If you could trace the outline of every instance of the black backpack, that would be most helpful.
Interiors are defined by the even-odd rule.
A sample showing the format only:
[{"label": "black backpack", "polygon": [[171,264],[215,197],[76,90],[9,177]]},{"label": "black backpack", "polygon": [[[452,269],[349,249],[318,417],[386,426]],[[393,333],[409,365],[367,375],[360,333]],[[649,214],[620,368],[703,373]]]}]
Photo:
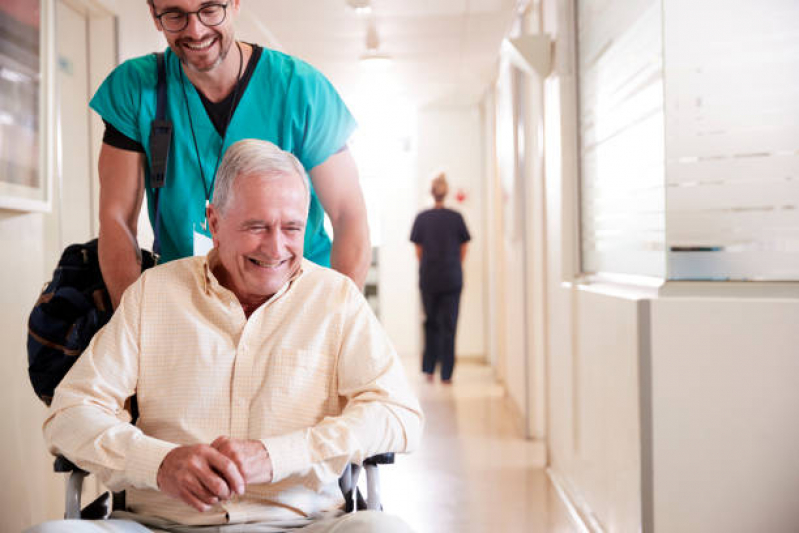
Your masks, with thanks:
[{"label": "black backpack", "polygon": [[[86,243],[69,245],[64,251],[53,274],[52,280],[46,284],[29,317],[27,346],[29,375],[35,392],[45,404],[50,405],[56,387],[88,345],[95,333],[109,321],[113,313],[110,297],[104,282],[99,264],[98,241],[95,239]],[[160,188],[164,186],[172,133],[172,123],[166,119],[166,72],[163,53],[156,54],[158,75],[156,116],[152,123],[150,141],[151,155],[150,184],[155,190],[155,207],[156,215],[154,253],[142,249],[142,271],[155,265],[160,247],[160,213],[158,201]]]},{"label": "black backpack", "polygon": [[[35,392],[44,403],[50,405],[55,388],[90,342],[95,333],[109,321],[113,313],[110,297],[101,274],[97,247],[99,242],[95,239],[86,243],[69,245],[64,251],[53,274],[53,278],[44,288],[29,317],[27,347],[30,378]],[[155,265],[155,257],[151,252],[142,250],[142,271]]]}]

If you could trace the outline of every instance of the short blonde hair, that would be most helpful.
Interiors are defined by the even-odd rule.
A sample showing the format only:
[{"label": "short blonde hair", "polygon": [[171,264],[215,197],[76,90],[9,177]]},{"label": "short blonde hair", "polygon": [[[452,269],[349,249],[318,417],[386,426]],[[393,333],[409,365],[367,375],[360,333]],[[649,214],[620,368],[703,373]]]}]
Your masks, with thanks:
[{"label": "short blonde hair", "polygon": [[433,179],[431,185],[431,193],[435,200],[438,202],[442,201],[446,196],[449,189],[447,180],[444,172],[439,172]]}]

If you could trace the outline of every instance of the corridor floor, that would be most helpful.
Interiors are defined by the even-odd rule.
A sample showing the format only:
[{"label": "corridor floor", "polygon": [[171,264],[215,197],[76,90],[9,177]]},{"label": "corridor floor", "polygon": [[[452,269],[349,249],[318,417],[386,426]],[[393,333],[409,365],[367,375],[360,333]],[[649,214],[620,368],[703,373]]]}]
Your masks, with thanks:
[{"label": "corridor floor", "polygon": [[426,426],[421,448],[414,454],[397,457],[397,464],[381,467],[380,472],[385,511],[403,517],[417,533],[500,533],[509,532],[540,533],[571,533],[575,530],[565,508],[543,469],[545,459],[543,446],[539,443],[523,440],[505,399],[503,388],[494,382],[490,366],[474,363],[458,363],[452,386],[426,383],[414,363],[408,362],[406,368],[413,385],[417,391],[426,415]]}]

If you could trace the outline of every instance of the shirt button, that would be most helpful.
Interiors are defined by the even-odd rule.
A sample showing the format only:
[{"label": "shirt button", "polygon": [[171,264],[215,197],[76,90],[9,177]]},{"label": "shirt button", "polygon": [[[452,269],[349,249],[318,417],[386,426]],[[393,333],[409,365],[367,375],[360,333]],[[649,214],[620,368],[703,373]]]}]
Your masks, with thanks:
[{"label": "shirt button", "polygon": [[246,405],[246,401],[245,399],[240,397],[241,398],[237,398],[236,403],[239,407],[242,407]]}]

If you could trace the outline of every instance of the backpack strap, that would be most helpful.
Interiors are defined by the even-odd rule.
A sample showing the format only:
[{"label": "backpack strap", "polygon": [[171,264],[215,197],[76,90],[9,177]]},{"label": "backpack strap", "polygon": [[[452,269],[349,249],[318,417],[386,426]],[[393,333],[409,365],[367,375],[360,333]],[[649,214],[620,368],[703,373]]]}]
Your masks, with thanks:
[{"label": "backpack strap", "polygon": [[157,103],[156,120],[164,120],[166,116],[167,92],[166,94],[167,85],[166,70],[164,52],[156,52],[157,68],[157,74],[158,78],[157,85]]},{"label": "backpack strap", "polygon": [[161,242],[160,237],[161,222],[159,197],[161,188],[165,185],[172,138],[173,125],[171,121],[166,118],[167,102],[167,77],[164,52],[155,53],[157,64],[157,100],[156,115],[151,125],[150,142],[151,167],[150,172],[150,185],[154,189],[155,211],[154,238],[153,251],[156,256],[160,255]]}]

